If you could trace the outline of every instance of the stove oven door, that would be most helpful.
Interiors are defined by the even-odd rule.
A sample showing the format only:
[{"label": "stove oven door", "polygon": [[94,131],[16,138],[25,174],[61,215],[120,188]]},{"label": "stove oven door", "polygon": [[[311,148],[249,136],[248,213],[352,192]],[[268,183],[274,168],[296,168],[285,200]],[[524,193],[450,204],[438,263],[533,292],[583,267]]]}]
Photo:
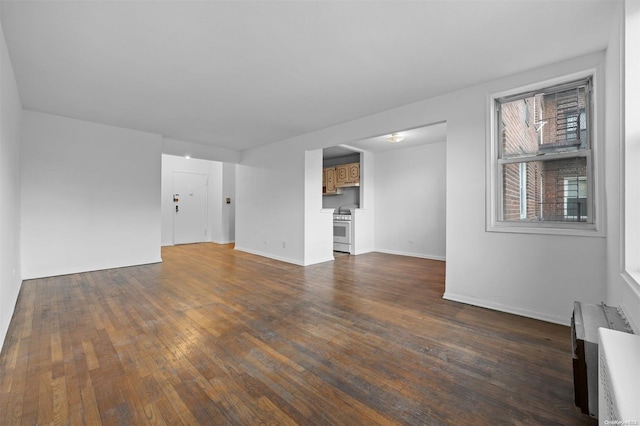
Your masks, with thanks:
[{"label": "stove oven door", "polygon": [[351,221],[344,221],[334,220],[333,231],[334,243],[337,243],[351,245]]}]

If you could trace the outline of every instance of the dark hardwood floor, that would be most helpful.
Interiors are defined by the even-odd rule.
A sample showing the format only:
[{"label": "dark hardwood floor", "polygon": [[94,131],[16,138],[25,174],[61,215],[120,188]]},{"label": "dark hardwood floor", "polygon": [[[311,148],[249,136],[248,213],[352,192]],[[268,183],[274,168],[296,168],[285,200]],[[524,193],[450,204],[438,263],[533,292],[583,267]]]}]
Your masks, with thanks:
[{"label": "dark hardwood floor", "polygon": [[375,253],[338,257],[336,261],[303,268],[239,252],[227,245],[201,244],[163,248],[164,263],[25,281],[0,359],[0,424],[89,424],[184,424],[221,425],[285,424],[348,425],[397,424],[428,425],[575,425],[596,423],[573,405],[570,328],[444,300],[444,262]]}]

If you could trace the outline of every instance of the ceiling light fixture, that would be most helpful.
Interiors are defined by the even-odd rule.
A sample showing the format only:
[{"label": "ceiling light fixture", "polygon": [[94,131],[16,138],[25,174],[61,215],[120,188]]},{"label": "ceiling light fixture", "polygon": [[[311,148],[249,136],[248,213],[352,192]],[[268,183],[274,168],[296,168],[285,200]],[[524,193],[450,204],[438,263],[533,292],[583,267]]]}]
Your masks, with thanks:
[{"label": "ceiling light fixture", "polygon": [[388,138],[387,136],[387,141],[393,143],[397,143],[402,141],[405,138],[397,133],[392,133]]}]

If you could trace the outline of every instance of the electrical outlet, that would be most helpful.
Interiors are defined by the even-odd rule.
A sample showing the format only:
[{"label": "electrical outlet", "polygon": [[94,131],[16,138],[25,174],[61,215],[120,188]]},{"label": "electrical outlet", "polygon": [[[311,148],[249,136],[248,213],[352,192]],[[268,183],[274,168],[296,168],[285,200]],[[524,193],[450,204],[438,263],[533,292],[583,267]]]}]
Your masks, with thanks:
[{"label": "electrical outlet", "polygon": [[282,244],[282,248],[286,248],[286,244],[283,240]]}]

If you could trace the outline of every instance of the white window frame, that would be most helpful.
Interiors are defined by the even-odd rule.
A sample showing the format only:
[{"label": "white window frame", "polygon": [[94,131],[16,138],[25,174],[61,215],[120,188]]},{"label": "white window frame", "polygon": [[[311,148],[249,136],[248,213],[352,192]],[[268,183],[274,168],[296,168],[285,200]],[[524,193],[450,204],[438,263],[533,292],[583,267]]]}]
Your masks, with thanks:
[{"label": "white window frame", "polygon": [[[600,194],[603,187],[601,168],[603,160],[599,154],[601,136],[599,123],[602,119],[599,106],[599,100],[603,98],[598,78],[599,70],[594,68],[531,84],[487,95],[487,114],[486,157],[487,176],[486,183],[486,231],[491,232],[501,232],[600,237],[605,237],[603,200]],[[499,164],[499,137],[500,129],[497,121],[496,102],[501,99],[541,90],[545,88],[558,86],[590,77],[592,81],[590,131],[590,151],[587,155],[584,149],[579,155],[577,152],[546,154],[545,159],[560,159],[585,155],[588,159],[587,167],[591,174],[591,178],[588,183],[588,193],[592,198],[591,207],[588,213],[591,217],[589,222],[501,221],[502,203],[501,164]],[[522,162],[517,157],[501,162]]]},{"label": "white window frame", "polygon": [[624,37],[625,41],[624,64],[624,117],[621,121],[621,134],[624,140],[623,151],[623,170],[621,174],[623,179],[624,203],[624,212],[622,236],[624,243],[623,248],[624,270],[623,277],[630,285],[631,290],[640,295],[640,220],[640,168],[640,124],[637,119],[640,113],[640,82],[637,78],[640,67],[640,55],[638,51],[640,36],[640,2],[628,1],[625,5],[625,14]]},{"label": "white window frame", "polygon": [[519,187],[520,219],[527,219],[527,163],[519,163]]}]

